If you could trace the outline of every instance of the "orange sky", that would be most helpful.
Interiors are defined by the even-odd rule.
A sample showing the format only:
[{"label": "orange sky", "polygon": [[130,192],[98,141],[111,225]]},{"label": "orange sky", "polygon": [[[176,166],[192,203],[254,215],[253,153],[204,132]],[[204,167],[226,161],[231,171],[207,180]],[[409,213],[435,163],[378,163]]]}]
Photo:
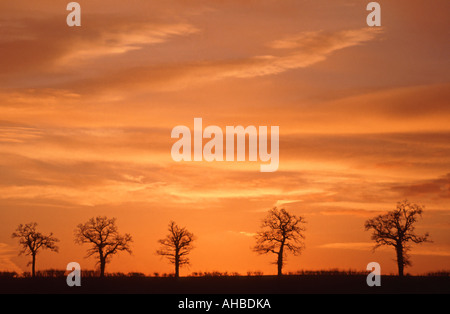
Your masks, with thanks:
[{"label": "orange sky", "polygon": [[[330,1],[282,0],[239,1],[233,0],[147,1],[79,0],[82,10],[82,27],[70,28],[66,25],[66,3],[44,0],[34,2],[21,0],[0,2],[0,269],[27,271],[27,257],[17,257],[18,243],[10,236],[18,224],[37,221],[42,232],[53,232],[61,241],[59,254],[44,252],[38,256],[37,268],[64,268],[71,261],[79,262],[84,269],[93,269],[96,260],[84,258],[86,248],[73,243],[73,229],[95,215],[116,216],[120,231],[134,235],[133,255],[119,254],[107,267],[107,271],[171,272],[173,267],[156,255],[157,240],[164,237],[170,219],[187,228],[197,236],[190,268],[181,270],[181,276],[196,271],[214,271],[275,273],[274,256],[261,257],[250,251],[261,221],[272,206],[282,206],[307,220],[306,249],[299,257],[288,256],[285,270],[342,268],[364,270],[369,262],[378,261],[384,273],[396,273],[393,248],[371,252],[370,232],[364,232],[364,220],[395,207],[403,198],[426,206],[422,221],[416,226],[419,233],[429,231],[433,242],[416,247],[411,251],[413,266],[406,271],[416,273],[447,269],[450,264],[450,100],[448,21],[450,3],[446,0],[424,1],[412,0],[382,1],[382,28],[367,28],[367,1],[353,0]],[[260,173],[258,163],[216,162],[174,162],[171,157],[171,129],[179,124],[193,127],[193,117],[203,117],[203,125],[280,126],[280,164],[277,173]]]}]

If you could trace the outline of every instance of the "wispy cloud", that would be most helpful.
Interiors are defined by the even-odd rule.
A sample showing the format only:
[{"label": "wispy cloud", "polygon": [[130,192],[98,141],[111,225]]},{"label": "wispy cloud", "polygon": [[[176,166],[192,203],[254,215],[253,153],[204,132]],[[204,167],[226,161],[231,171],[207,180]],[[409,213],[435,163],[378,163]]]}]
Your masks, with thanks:
[{"label": "wispy cloud", "polygon": [[[2,56],[0,63],[2,70],[1,77],[5,79],[5,86],[15,87],[24,84],[52,87],[60,83],[82,77],[86,78],[94,73],[102,72],[106,68],[105,63],[119,65],[118,61],[104,61],[108,57],[120,57],[129,52],[164,43],[176,38],[190,35],[199,32],[199,29],[191,24],[177,21],[164,23],[154,20],[146,20],[138,18],[132,22],[105,14],[89,15],[86,18],[88,26],[69,32],[65,28],[61,27],[59,18],[52,16],[42,19],[23,18],[13,22],[6,20],[0,20],[3,32],[7,34],[28,34],[24,36],[6,36],[2,43]],[[121,65],[128,65],[129,61],[122,60]]]},{"label": "wispy cloud", "polygon": [[4,243],[0,243],[0,271],[14,271],[18,273],[22,273],[23,270],[13,262],[11,258],[15,255],[13,250],[8,244]]},{"label": "wispy cloud", "polygon": [[145,46],[164,43],[174,37],[190,35],[200,30],[189,24],[166,24],[140,23],[128,24],[109,27],[105,30],[93,36],[87,37],[81,37],[77,39],[77,49],[74,49],[61,58],[57,64],[68,66],[69,65],[75,66],[79,61],[88,61],[92,59],[104,57],[110,55],[118,55],[126,53],[130,51],[142,49]]},{"label": "wispy cloud", "polygon": [[257,235],[257,233],[255,233],[244,231],[234,231],[230,230],[227,232],[234,234],[243,236],[248,237],[253,237]]},{"label": "wispy cloud", "polygon": [[382,28],[363,28],[361,29],[356,29],[337,31],[333,32],[327,31],[308,31],[293,35],[287,36],[284,38],[270,42],[268,46],[275,49],[295,49],[306,52],[319,52],[324,54],[348,47],[358,45],[371,40],[375,38],[376,35],[383,32]]},{"label": "wispy cloud", "polygon": [[374,244],[369,242],[339,242],[335,243],[331,243],[323,244],[318,246],[319,248],[334,249],[340,249],[361,250],[371,250],[374,246]]},{"label": "wispy cloud", "polygon": [[332,53],[345,48],[362,44],[375,38],[381,31],[368,28],[361,28],[363,29],[348,30],[332,32],[309,32],[305,33],[279,41],[272,42],[268,46],[275,49],[282,48],[292,50],[287,55],[267,55],[257,56],[249,59],[247,64],[238,68],[225,71],[222,75],[225,77],[237,77],[239,78],[261,76],[281,73],[289,70],[307,67],[324,60]]},{"label": "wispy cloud", "polygon": [[276,207],[281,207],[288,204],[300,202],[303,200],[298,200],[294,199],[292,200],[284,199],[282,200],[277,200],[274,205]]},{"label": "wispy cloud", "polygon": [[416,197],[424,195],[432,195],[439,198],[446,199],[450,198],[450,172],[444,176],[435,179],[429,180],[425,180],[408,184],[400,184],[392,186],[392,190],[397,191],[404,195],[408,195],[411,197]]},{"label": "wispy cloud", "polygon": [[436,245],[430,248],[415,247],[414,249],[409,252],[409,254],[414,255],[435,256],[449,257],[450,255],[450,247],[446,247],[437,245],[436,247]]},{"label": "wispy cloud", "polygon": [[[318,248],[331,249],[342,249],[351,250],[368,251],[374,249],[374,243],[370,242],[339,242],[337,243],[330,243],[319,245]],[[436,245],[432,244],[429,248],[425,247],[417,246],[413,247],[411,251],[407,253],[413,255],[436,256],[444,256],[442,257],[450,256],[450,249],[448,246]],[[393,250],[393,247],[388,246],[384,246],[377,249],[378,250],[386,251]]]},{"label": "wispy cloud", "polygon": [[27,141],[39,138],[42,134],[41,130],[34,128],[21,127],[9,126],[0,126],[0,143],[4,142],[13,143],[23,143]]},{"label": "wispy cloud", "polygon": [[370,210],[346,209],[335,209],[337,210],[333,210],[321,211],[320,214],[327,216],[351,216],[356,217],[354,216],[363,217],[370,217],[383,213],[383,211]]},{"label": "wispy cloud", "polygon": [[148,91],[172,91],[179,90],[205,83],[232,78],[245,79],[275,75],[291,70],[309,67],[328,58],[334,52],[346,48],[362,44],[374,39],[381,32],[370,28],[330,32],[314,32],[302,39],[298,39],[287,49],[276,49],[277,44],[269,43],[269,50],[257,55],[230,59],[209,59],[194,62],[188,61],[173,64],[159,64],[145,65],[124,71],[109,73],[103,77],[98,77],[92,80],[75,83],[74,88],[81,90],[105,89],[110,90],[120,86],[135,89],[140,89],[144,88]]}]

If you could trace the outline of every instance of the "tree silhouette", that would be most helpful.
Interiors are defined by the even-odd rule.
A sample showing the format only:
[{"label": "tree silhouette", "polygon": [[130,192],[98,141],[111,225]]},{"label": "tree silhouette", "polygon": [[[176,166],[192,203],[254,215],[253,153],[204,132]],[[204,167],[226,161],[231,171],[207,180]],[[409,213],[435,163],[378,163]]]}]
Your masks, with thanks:
[{"label": "tree silhouette", "polygon": [[291,252],[295,255],[299,254],[304,247],[303,241],[304,237],[303,233],[305,230],[303,226],[305,222],[304,218],[300,216],[296,216],[291,214],[284,209],[278,209],[275,207],[269,211],[268,216],[264,219],[261,227],[263,230],[257,233],[256,237],[257,243],[254,248],[254,251],[260,254],[272,253],[277,255],[276,265],[277,263],[278,276],[282,276],[282,268],[284,263],[284,259],[287,252]]},{"label": "tree silhouette", "polygon": [[397,262],[399,275],[401,278],[404,274],[404,267],[411,265],[410,259],[407,253],[410,249],[408,242],[419,243],[426,242],[430,242],[428,232],[423,236],[419,236],[414,233],[415,228],[414,224],[418,221],[418,216],[422,215],[423,209],[421,206],[404,201],[397,204],[396,209],[387,213],[368,220],[365,223],[365,227],[366,231],[373,230],[371,239],[375,241],[376,243],[374,250],[379,247],[385,245],[393,246],[396,251]]},{"label": "tree silhouette", "polygon": [[85,243],[91,244],[91,248],[88,251],[87,257],[94,255],[99,259],[98,263],[100,267],[100,277],[104,277],[106,263],[110,262],[112,256],[121,251],[125,251],[131,254],[130,244],[133,240],[130,234],[119,235],[116,223],[116,218],[108,219],[107,217],[97,216],[99,217],[92,218],[84,224],[79,224],[75,230],[75,242],[81,245]]},{"label": "tree silhouette", "polygon": [[13,238],[19,238],[19,244],[21,245],[22,249],[19,255],[23,254],[27,255],[31,255],[32,261],[27,264],[32,266],[32,277],[35,277],[36,256],[40,249],[44,250],[48,249],[55,252],[58,252],[58,248],[55,243],[60,241],[57,238],[53,237],[53,234],[45,235],[37,231],[36,232],[37,223],[33,222],[24,225],[20,224],[12,235]]},{"label": "tree silhouette", "polygon": [[159,255],[164,256],[175,266],[175,277],[178,278],[179,276],[179,270],[180,266],[187,265],[189,264],[189,260],[188,255],[193,248],[192,242],[194,241],[194,235],[190,232],[184,227],[180,228],[175,222],[171,221],[168,228],[169,233],[165,238],[158,241],[161,245],[161,248],[155,252]]}]

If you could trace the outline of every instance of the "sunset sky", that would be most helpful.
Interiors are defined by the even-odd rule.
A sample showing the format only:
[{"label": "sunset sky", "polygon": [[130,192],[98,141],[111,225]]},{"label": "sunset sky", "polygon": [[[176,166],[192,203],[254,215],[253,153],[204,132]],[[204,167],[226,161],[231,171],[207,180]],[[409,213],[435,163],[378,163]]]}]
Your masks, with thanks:
[{"label": "sunset sky", "polygon": [[[405,198],[426,208],[416,230],[420,235],[428,231],[433,242],[412,247],[412,266],[405,271],[416,275],[450,268],[450,25],[448,0],[410,0],[380,1],[382,27],[368,27],[366,21],[368,0],[247,0],[180,0],[158,1],[80,0],[82,27],[67,27],[67,1],[40,0],[34,1],[17,0],[0,2],[0,270],[29,271],[28,257],[18,256],[19,245],[11,235],[20,223],[37,222],[39,230],[59,237],[60,253],[42,252],[37,259],[37,269],[64,269],[69,262],[80,262],[82,269],[94,269],[96,260],[85,257],[87,247],[74,244],[74,227],[99,214],[117,218],[119,231],[133,235],[132,254],[118,254],[106,268],[107,272],[173,272],[173,267],[156,253],[159,239],[164,238],[170,219],[194,233],[197,239],[191,255],[191,266],[181,270],[181,275],[204,271],[276,273],[275,256],[260,256],[253,252],[254,237],[268,211],[276,205],[306,218],[305,249],[299,257],[288,256],[285,271],[328,269],[332,268],[364,270],[369,262],[380,262],[382,273],[397,273],[393,247],[372,251],[370,232],[364,231],[364,221],[392,209]],[[278,172],[260,173],[260,162],[173,162],[171,130],[179,124],[193,128],[194,117],[202,117],[204,126],[280,126],[280,162]]]}]

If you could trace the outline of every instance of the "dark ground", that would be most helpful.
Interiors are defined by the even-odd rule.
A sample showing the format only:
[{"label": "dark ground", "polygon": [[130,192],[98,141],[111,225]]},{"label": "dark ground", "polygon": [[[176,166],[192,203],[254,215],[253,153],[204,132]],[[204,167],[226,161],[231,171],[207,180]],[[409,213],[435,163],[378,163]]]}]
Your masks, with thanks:
[{"label": "dark ground", "polygon": [[66,277],[48,278],[0,278],[0,294],[135,294],[413,294],[417,293],[426,294],[450,294],[450,276],[409,276],[402,278],[394,276],[381,276],[381,287],[367,287],[365,275],[290,275],[279,278],[275,276],[255,276],[249,277],[245,276],[229,277],[187,277],[179,278],[147,277],[133,277],[81,278],[81,287],[68,287],[66,283]]}]

